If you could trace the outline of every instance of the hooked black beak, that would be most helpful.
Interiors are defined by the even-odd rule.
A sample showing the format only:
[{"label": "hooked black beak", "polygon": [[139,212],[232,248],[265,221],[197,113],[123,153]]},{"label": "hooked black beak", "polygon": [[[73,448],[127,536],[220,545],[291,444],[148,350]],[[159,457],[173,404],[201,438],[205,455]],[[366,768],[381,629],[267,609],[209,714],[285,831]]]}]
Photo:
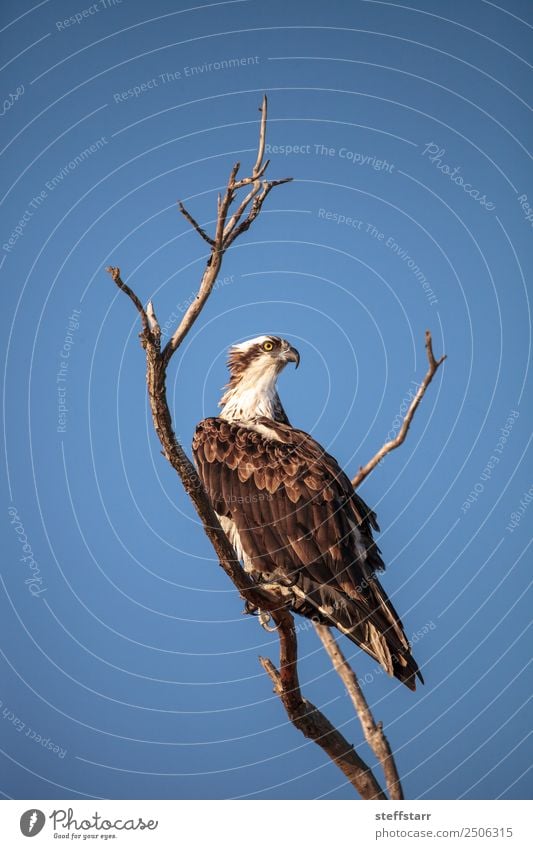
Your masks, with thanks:
[{"label": "hooked black beak", "polygon": [[300,355],[297,349],[291,346],[290,345],[285,354],[286,361],[290,361],[295,363],[295,367],[298,368],[300,361]]}]

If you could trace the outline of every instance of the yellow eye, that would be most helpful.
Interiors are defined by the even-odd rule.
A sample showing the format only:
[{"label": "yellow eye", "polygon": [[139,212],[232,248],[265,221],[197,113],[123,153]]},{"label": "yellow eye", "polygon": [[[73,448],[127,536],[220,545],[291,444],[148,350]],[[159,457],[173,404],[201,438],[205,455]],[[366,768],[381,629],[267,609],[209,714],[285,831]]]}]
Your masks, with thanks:
[{"label": "yellow eye", "polygon": [[272,342],[270,341],[265,341],[262,346],[264,351],[268,352],[272,351],[274,346]]}]

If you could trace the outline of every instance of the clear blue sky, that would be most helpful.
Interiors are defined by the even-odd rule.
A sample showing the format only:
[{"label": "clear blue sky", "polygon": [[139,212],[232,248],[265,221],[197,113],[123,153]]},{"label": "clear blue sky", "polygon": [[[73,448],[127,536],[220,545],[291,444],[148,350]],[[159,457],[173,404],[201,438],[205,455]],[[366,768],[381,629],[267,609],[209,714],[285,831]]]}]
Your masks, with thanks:
[{"label": "clear blue sky", "polygon": [[[352,475],[397,428],[399,414],[425,371],[424,330],[432,329],[436,354],[449,354],[415,418],[407,443],[372,474],[360,492],[379,514],[386,587],[400,613],[427,683],[414,694],[376,670],[372,661],[343,640],[377,718],[384,721],[410,798],[526,798],[531,794],[528,697],[531,690],[528,588],[533,491],[531,452],[530,304],[526,286],[532,259],[533,184],[529,152],[532,6],[524,0],[419,3],[417,8],[390,2],[268,2],[172,3],[53,1],[3,3],[1,317],[5,354],[3,559],[1,573],[1,793],[14,798],[114,797],[119,798],[352,798],[340,772],[291,727],[257,661],[259,653],[276,657],[276,638],[241,613],[243,604],[221,570],[175,474],[162,457],[148,414],[136,315],[103,270],[115,263],[144,300],[153,296],[162,325],[182,314],[197,285],[205,256],[204,244],[176,211],[178,197],[209,230],[217,196],[235,159],[253,162],[260,96],[270,94],[271,176],[296,178],[270,195],[261,218],[225,257],[221,283],[169,370],[169,392],[177,432],[188,449],[196,421],[214,414],[225,376],[225,351],[232,342],[268,331],[288,337],[301,351],[302,367],[281,377],[282,397],[293,423],[313,433]],[[300,632],[302,689],[371,760],[349,702],[310,628]]]}]

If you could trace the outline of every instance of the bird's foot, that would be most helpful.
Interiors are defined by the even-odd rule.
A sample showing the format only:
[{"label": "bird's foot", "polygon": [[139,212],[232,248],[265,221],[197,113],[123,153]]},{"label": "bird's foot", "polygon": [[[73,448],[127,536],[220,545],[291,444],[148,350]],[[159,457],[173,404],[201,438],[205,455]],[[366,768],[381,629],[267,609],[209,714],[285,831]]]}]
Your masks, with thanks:
[{"label": "bird's foot", "polygon": [[258,614],[259,622],[262,628],[269,632],[274,632],[278,629],[276,626],[271,627],[269,624],[271,620],[271,616],[268,612],[259,609]]}]

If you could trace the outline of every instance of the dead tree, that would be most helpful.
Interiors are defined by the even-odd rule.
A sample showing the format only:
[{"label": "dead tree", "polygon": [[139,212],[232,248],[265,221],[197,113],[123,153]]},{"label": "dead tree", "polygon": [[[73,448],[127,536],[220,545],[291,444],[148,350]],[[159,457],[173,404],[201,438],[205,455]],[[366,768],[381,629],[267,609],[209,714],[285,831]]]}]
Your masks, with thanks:
[{"label": "dead tree", "polygon": [[[244,600],[252,607],[268,611],[276,627],[280,646],[280,661],[277,669],[267,657],[259,660],[271,680],[291,723],[309,739],[315,742],[340,769],[362,798],[385,800],[387,796],[370,768],[322,712],[302,695],[298,678],[297,642],[293,617],[276,593],[257,586],[242,568],[235,552],[223,530],[194,467],[175,434],[166,393],[166,379],[169,363],[200,314],[213,289],[226,251],[239,236],[248,230],[260,213],[265,201],[272,189],[293,179],[268,180],[265,176],[269,163],[264,157],[267,120],[267,96],[262,101],[257,158],[249,176],[239,179],[240,162],[231,169],[225,192],[218,196],[216,226],[211,237],[180,201],[179,210],[210,248],[209,254],[196,295],[166,345],[161,345],[161,331],[152,301],[145,307],[134,291],[123,281],[118,266],[107,269],[116,285],[132,302],[139,314],[142,328],[139,337],[146,356],[146,377],[148,396],[154,427],[162,447],[162,453],[178,474],[194,506],[222,567]],[[318,633],[353,702],[367,741],[382,764],[388,793],[391,800],[404,798],[391,749],[379,723],[375,722],[359,687],[354,673],[347,663],[329,630],[317,625]],[[426,341],[430,368],[406,416],[398,437],[384,446],[366,466],[360,469],[353,482],[356,487],[387,453],[403,442],[417,406],[443,358],[435,362],[428,331]]]}]

